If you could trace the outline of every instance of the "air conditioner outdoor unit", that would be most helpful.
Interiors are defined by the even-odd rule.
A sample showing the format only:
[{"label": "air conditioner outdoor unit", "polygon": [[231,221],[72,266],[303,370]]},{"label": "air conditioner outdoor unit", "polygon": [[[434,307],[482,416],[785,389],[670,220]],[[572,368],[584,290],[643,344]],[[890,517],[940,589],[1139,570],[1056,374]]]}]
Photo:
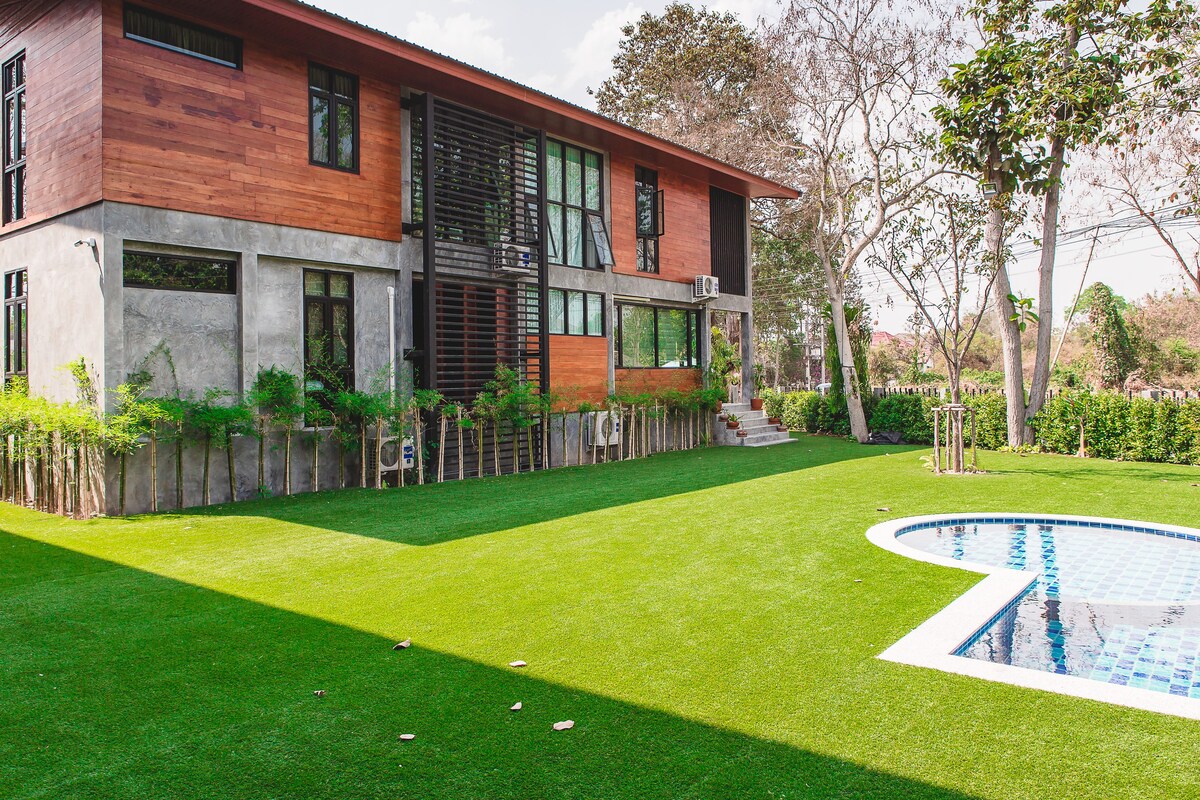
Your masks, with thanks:
[{"label": "air conditioner outdoor unit", "polygon": [[510,243],[502,243],[495,246],[492,253],[492,269],[498,271],[513,271],[528,272],[532,267],[530,248]]},{"label": "air conditioner outdoor unit", "polygon": [[710,275],[696,275],[694,282],[694,288],[693,293],[694,299],[701,300],[709,300],[719,298],[719,282],[717,277]]},{"label": "air conditioner outdoor unit", "polygon": [[620,444],[621,430],[621,420],[619,415],[614,412],[603,411],[590,413],[589,437],[588,442],[589,446],[614,446]]}]

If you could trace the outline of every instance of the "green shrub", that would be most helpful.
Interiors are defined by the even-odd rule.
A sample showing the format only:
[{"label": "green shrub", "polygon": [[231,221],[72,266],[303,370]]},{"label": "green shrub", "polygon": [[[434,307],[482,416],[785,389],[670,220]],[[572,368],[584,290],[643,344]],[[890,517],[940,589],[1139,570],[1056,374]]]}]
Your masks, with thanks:
[{"label": "green shrub", "polygon": [[914,444],[932,444],[932,410],[938,402],[935,398],[931,398],[916,394],[889,395],[876,401],[873,411],[869,418],[869,427],[874,432],[900,432],[906,442]]}]

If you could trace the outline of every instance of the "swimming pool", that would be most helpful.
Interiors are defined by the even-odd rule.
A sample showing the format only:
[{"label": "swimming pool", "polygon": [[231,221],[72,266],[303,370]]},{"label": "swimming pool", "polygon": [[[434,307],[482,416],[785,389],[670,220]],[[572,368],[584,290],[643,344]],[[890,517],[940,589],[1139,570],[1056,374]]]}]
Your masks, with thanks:
[{"label": "swimming pool", "polygon": [[[867,535],[878,544],[913,558],[990,573],[991,577],[883,655],[897,660],[971,674],[1192,716],[1200,716],[1200,530],[1125,521],[1056,516],[958,515],[900,520],[874,527]],[[974,668],[946,661],[981,663]],[[1144,698],[1147,692],[1157,693],[1157,699]],[[939,651],[918,654],[922,647]],[[1046,674],[1034,679],[1030,670]]]}]

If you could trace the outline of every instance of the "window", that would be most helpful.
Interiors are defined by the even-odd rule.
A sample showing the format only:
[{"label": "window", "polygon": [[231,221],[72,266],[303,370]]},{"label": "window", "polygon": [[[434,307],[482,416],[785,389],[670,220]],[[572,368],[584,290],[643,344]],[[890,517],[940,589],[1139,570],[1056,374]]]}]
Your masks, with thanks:
[{"label": "window", "polygon": [[547,143],[546,185],[549,238],[547,250],[549,263],[594,269],[613,264],[612,249],[603,218],[602,188],[603,158],[600,154],[552,140]]},{"label": "window", "polygon": [[304,287],[305,380],[316,380],[329,390],[354,389],[353,279],[351,274],[329,271],[305,270],[303,275]]},{"label": "window", "polygon": [[138,7],[126,4],[124,14],[125,37],[130,39],[192,56],[221,65],[237,69],[242,68],[242,41],[236,37]]},{"label": "window", "polygon": [[155,254],[126,251],[123,255],[123,283],[125,287],[152,289],[237,294],[237,263],[231,260],[218,260],[194,257]]},{"label": "window", "polygon": [[604,295],[596,293],[551,289],[549,295],[549,334],[591,336],[605,336],[604,323]]},{"label": "window", "polygon": [[686,309],[664,308],[642,305],[618,304],[616,308],[617,327],[615,344],[617,366],[623,368],[690,368],[699,366],[699,311]]},{"label": "window", "polygon": [[355,76],[311,63],[309,70],[310,122],[310,155],[312,163],[347,171],[358,171],[358,80]]},{"label": "window", "polygon": [[658,188],[657,172],[638,166],[635,171],[635,211],[637,242],[637,257],[636,268],[638,272],[659,273],[659,238],[663,233],[663,194]]},{"label": "window", "polygon": [[23,269],[6,274],[4,291],[5,305],[5,361],[4,372],[6,381],[13,376],[27,374],[28,327],[27,320],[27,271]]},{"label": "window", "polygon": [[25,83],[26,85],[25,56],[23,52],[3,64],[2,77],[4,105],[3,133],[4,137],[3,154],[3,223],[7,224],[26,217],[26,170],[27,134]]}]

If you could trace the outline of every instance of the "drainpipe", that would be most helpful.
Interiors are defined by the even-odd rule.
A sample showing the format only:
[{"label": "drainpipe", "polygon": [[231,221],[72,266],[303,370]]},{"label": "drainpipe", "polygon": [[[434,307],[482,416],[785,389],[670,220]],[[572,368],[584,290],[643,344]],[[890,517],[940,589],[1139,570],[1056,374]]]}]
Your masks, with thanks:
[{"label": "drainpipe", "polygon": [[396,352],[395,329],[395,286],[389,284],[386,288],[388,298],[389,338],[389,387],[392,398],[396,397]]}]

